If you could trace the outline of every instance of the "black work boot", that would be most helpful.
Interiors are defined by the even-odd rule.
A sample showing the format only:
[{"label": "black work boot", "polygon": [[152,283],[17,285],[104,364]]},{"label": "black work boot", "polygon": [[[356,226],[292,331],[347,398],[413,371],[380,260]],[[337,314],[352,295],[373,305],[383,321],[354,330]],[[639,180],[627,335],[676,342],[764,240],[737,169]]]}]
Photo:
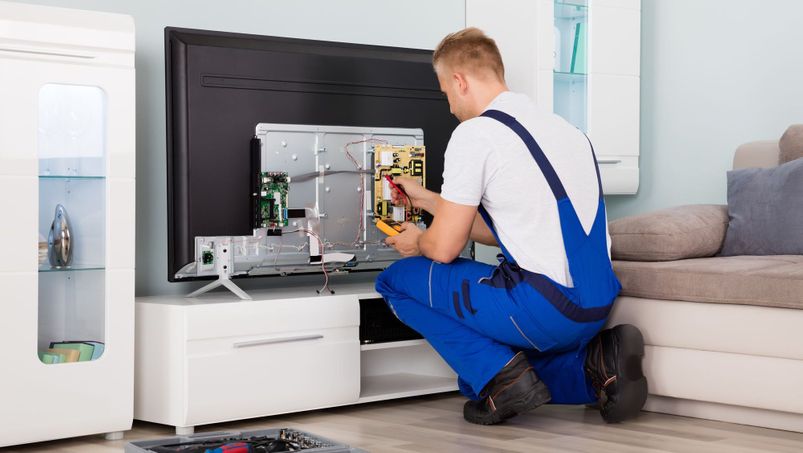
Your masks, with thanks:
[{"label": "black work boot", "polygon": [[524,353],[519,352],[494,377],[485,387],[479,395],[481,399],[477,401],[469,400],[464,404],[464,417],[468,422],[485,425],[495,424],[521,413],[526,412],[548,402],[552,398],[546,386],[535,374]]},{"label": "black work boot", "polygon": [[644,342],[641,332],[634,325],[625,324],[609,329],[603,330],[589,343],[584,367],[586,373],[599,397],[599,406],[602,417],[608,423],[620,422],[638,415],[646,400],[648,392],[648,385],[643,373],[641,364],[644,353]]}]

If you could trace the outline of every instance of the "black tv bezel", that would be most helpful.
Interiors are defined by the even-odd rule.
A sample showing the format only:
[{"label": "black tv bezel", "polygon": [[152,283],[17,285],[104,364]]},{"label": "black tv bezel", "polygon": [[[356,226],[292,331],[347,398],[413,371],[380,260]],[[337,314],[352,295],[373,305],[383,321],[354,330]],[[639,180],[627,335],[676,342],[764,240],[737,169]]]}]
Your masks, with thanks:
[{"label": "black tv bezel", "polygon": [[[186,76],[188,68],[187,56],[189,46],[204,46],[240,49],[294,52],[305,52],[335,56],[359,57],[431,65],[432,51],[428,50],[313,40],[214,31],[173,27],[165,27],[165,49],[166,142],[167,226],[167,264],[168,282],[208,280],[215,277],[176,278],[175,274],[186,262],[176,262],[178,241],[187,242],[189,228],[189,179],[186,175],[189,159],[189,129],[188,92],[190,81]],[[439,88],[433,70],[432,77],[435,82],[426,86],[419,84],[415,86],[381,86],[345,87],[354,90],[366,89],[403,91],[407,97],[448,102]],[[357,269],[350,272],[376,272],[374,269]],[[298,275],[307,275],[321,272],[317,271]],[[459,123],[453,118],[453,127]],[[427,186],[433,188],[428,182]]]}]

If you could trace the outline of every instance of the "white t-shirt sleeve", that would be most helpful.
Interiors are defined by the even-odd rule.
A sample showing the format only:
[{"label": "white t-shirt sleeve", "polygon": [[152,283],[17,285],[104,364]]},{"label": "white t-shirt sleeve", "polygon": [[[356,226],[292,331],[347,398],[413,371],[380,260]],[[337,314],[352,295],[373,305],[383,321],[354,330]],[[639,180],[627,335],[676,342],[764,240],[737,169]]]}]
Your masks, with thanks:
[{"label": "white t-shirt sleeve", "polygon": [[452,134],[445,153],[444,163],[443,184],[441,190],[441,197],[448,201],[463,205],[476,206],[480,204],[488,178],[486,174],[488,160],[492,150],[490,144],[485,135],[477,131],[476,119],[461,123]]}]

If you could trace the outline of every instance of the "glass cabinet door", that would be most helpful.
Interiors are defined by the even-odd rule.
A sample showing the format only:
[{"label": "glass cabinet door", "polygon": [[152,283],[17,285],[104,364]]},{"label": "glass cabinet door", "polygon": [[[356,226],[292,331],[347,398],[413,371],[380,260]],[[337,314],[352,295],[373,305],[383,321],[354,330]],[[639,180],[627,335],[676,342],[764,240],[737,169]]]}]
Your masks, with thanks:
[{"label": "glass cabinet door", "polygon": [[555,0],[554,7],[554,42],[553,107],[555,112],[580,129],[587,133],[588,53],[588,0]]},{"label": "glass cabinet door", "polygon": [[47,364],[90,361],[98,359],[105,349],[106,259],[106,95],[100,87],[59,84],[46,84],[39,89],[38,99],[37,147],[39,183],[39,204],[38,353],[40,360]]}]

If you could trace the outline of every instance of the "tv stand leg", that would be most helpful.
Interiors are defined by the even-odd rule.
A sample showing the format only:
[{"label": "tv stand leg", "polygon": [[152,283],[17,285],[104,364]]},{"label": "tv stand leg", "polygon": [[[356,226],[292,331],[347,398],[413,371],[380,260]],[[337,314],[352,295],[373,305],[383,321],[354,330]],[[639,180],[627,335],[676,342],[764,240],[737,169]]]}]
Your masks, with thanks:
[{"label": "tv stand leg", "polygon": [[241,299],[246,300],[253,300],[250,296],[227,277],[219,276],[218,280],[212,282],[185,296],[187,298],[193,298],[210,291],[220,286],[225,287]]},{"label": "tv stand leg", "polygon": [[218,279],[187,295],[186,298],[192,298],[205,293],[222,285],[241,299],[248,300],[252,299],[249,295],[230,280],[234,263],[231,247],[231,242],[228,238],[227,240],[216,242],[215,247],[215,269],[218,275]]}]

